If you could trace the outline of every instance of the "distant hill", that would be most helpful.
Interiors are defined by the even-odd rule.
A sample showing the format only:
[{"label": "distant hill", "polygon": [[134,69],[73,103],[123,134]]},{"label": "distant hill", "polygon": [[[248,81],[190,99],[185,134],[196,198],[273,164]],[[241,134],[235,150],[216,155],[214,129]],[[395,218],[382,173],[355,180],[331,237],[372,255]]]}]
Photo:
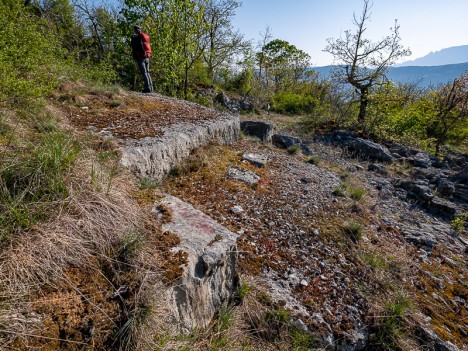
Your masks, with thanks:
[{"label": "distant hill", "polygon": [[[419,82],[420,87],[427,87],[431,85],[437,85],[445,83],[452,80],[468,70],[468,61],[467,63],[453,64],[438,66],[415,66],[395,67],[391,67],[387,76],[388,78],[396,83],[399,82],[405,83],[406,82]],[[312,67],[313,70],[325,78],[329,77],[331,70],[336,66],[324,66],[322,67]]]},{"label": "distant hill", "polygon": [[453,64],[464,63],[468,63],[468,45],[464,45],[462,46],[458,46],[446,48],[436,52],[432,52],[425,56],[414,60],[408,61],[398,65],[399,67],[408,66],[436,66]]}]

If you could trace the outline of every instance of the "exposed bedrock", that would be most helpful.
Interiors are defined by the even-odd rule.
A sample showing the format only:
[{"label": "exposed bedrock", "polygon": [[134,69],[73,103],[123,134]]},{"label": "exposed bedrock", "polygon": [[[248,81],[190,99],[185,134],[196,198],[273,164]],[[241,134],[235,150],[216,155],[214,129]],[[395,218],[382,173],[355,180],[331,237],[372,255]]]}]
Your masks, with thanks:
[{"label": "exposed bedrock", "polygon": [[190,123],[173,125],[164,129],[164,135],[161,137],[150,137],[135,141],[128,142],[128,144],[121,149],[122,153],[121,163],[127,167],[139,177],[160,180],[190,155],[192,151],[213,141],[223,144],[230,144],[238,140],[240,127],[239,117],[226,114],[219,119],[202,121],[195,123]]},{"label": "exposed bedrock", "polygon": [[184,274],[168,289],[169,299],[169,307],[172,317],[180,332],[187,333],[197,328],[206,328],[217,314],[232,301],[239,286],[239,280],[236,268],[238,257],[238,253],[236,243],[237,235],[232,232],[189,204],[173,196],[166,196],[161,202],[165,207],[170,209],[171,217],[170,222],[163,225],[163,230],[177,235],[182,242],[172,251],[182,250],[188,254],[187,262],[184,266]]}]

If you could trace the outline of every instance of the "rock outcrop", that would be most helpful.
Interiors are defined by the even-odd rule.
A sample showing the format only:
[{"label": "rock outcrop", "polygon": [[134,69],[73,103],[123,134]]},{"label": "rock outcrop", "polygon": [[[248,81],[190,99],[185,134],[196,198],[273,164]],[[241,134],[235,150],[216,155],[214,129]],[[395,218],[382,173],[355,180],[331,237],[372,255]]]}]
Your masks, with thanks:
[{"label": "rock outcrop", "polygon": [[272,124],[267,123],[259,121],[243,121],[240,123],[240,127],[243,133],[247,135],[252,136],[259,138],[262,142],[271,142],[274,128]]},{"label": "rock outcrop", "polygon": [[127,145],[121,149],[122,152],[121,163],[141,178],[150,178],[159,181],[175,167],[188,157],[192,151],[213,141],[223,144],[229,144],[238,140],[240,128],[239,123],[239,117],[226,114],[220,118],[212,120],[200,121],[196,123],[186,123],[173,125],[164,129],[163,136],[154,138],[149,137],[136,141],[127,142]]},{"label": "rock outcrop", "polygon": [[180,239],[180,244],[171,250],[175,252],[180,250],[188,254],[187,261],[183,267],[185,272],[169,289],[169,309],[172,317],[180,332],[187,333],[197,328],[206,328],[218,312],[231,302],[239,286],[239,281],[236,269],[238,254],[236,243],[237,235],[230,231],[190,205],[173,196],[166,196],[159,205],[163,205],[170,210],[171,218],[168,223],[163,224],[163,231],[177,235]]}]

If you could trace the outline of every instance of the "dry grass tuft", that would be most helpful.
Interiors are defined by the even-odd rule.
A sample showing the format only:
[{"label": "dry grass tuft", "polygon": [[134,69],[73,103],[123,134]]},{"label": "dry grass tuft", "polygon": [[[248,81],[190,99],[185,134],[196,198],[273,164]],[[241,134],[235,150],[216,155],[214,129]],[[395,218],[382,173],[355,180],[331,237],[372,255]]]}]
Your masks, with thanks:
[{"label": "dry grass tuft", "polygon": [[[119,286],[116,282],[138,285],[150,271],[149,266],[154,267],[154,252],[151,259],[136,253],[130,261],[127,257],[120,257],[122,247],[138,232],[145,232],[144,223],[146,216],[138,205],[129,195],[130,191],[126,174],[112,175],[98,164],[91,164],[88,157],[83,157],[75,164],[73,177],[68,182],[68,198],[53,204],[51,210],[54,214],[49,221],[36,224],[31,229],[19,233],[0,252],[0,281],[1,291],[0,314],[0,343],[8,344],[22,338],[21,345],[37,345],[38,340],[43,343],[53,340],[58,343],[60,334],[67,330],[64,325],[80,326],[80,322],[69,324],[74,305],[79,308],[73,301],[85,301],[87,307],[82,307],[76,318],[93,321],[97,313],[105,316],[107,331],[99,331],[99,326],[95,326],[97,339],[105,340],[106,337],[112,337],[112,328],[118,328],[123,317],[118,315],[119,305],[117,299],[114,303],[108,296],[118,290]],[[44,309],[44,301],[48,301],[55,294],[56,298],[70,301],[64,311],[57,304],[55,309]],[[139,305],[135,295],[130,303],[134,310]],[[70,269],[88,273],[78,278]],[[65,323],[58,322],[64,314],[68,316]],[[144,265],[148,268],[137,272],[136,268]],[[43,323],[59,324],[55,329]],[[87,291],[92,292],[90,298],[83,295]],[[70,347],[84,345],[70,342]],[[56,313],[55,322],[50,322],[50,318]],[[50,333],[44,336],[43,332],[48,329]],[[91,173],[90,169],[94,169],[94,177]],[[81,343],[91,341],[82,339]]]}]

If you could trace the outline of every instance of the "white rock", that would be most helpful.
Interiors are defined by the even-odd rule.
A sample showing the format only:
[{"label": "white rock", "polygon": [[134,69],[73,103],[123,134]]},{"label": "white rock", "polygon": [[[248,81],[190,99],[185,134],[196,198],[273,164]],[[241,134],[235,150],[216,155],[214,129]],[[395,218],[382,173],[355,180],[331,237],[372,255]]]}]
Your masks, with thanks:
[{"label": "white rock", "polygon": [[239,214],[245,211],[243,209],[241,206],[235,206],[231,208],[231,212],[236,213],[234,214]]}]

